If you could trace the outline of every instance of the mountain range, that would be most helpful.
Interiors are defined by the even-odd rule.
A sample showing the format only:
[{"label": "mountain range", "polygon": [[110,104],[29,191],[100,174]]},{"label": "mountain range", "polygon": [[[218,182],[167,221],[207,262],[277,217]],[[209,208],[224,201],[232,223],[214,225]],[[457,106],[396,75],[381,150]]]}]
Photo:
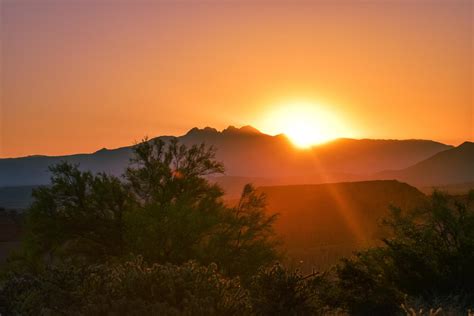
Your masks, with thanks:
[{"label": "mountain range", "polygon": [[[468,142],[456,147],[429,140],[386,140],[364,139],[339,139],[307,149],[300,149],[294,146],[284,134],[273,136],[265,134],[250,126],[238,128],[230,126],[221,131],[208,127],[202,129],[194,128],[184,135],[177,137],[179,141],[187,145],[204,143],[214,146],[217,150],[216,158],[224,163],[226,170],[224,177],[211,179],[223,184],[225,190],[234,192],[241,187],[239,183],[253,182],[259,185],[316,183],[354,181],[374,179],[396,179],[420,186],[433,186],[474,181],[474,143]],[[16,158],[0,159],[0,187],[34,185],[44,185],[49,183],[48,166],[63,161],[79,164],[81,169],[96,172],[105,172],[121,176],[132,155],[133,146],[114,149],[104,148],[93,153],[62,156],[32,156]],[[160,136],[165,142],[173,136]]]},{"label": "mountain range", "polygon": [[432,156],[409,167],[399,170],[386,171],[378,173],[378,177],[382,179],[396,179],[407,182],[416,186],[439,186],[453,184],[466,184],[474,180],[474,142],[465,142],[457,147],[442,151]]},{"label": "mountain range", "polygon": [[[425,202],[426,197],[420,190],[430,193],[433,188],[448,190],[455,187],[456,193],[463,194],[468,189],[474,188],[474,143],[466,142],[456,147],[429,140],[401,140],[339,139],[307,149],[298,149],[284,134],[273,136],[264,134],[250,126],[236,128],[231,126],[221,131],[207,127],[202,129],[194,128],[184,135],[176,138],[186,145],[205,143],[216,148],[216,158],[224,163],[226,170],[225,175],[208,178],[221,186],[226,194],[227,203],[234,203],[246,183],[252,183],[267,196],[267,212],[280,214],[275,227],[296,267],[309,271],[314,267],[325,268],[342,256],[348,256],[354,251],[373,244],[385,233],[379,227],[380,219],[388,215],[388,206],[392,204],[408,210]],[[133,154],[133,146],[114,149],[104,148],[93,153],[62,156],[34,156],[4,159],[0,159],[0,209],[25,209],[32,201],[31,192],[37,185],[48,185],[49,179],[48,166],[65,160],[78,165],[84,170],[121,175]],[[0,212],[0,228],[7,233],[0,237],[0,262],[10,250],[18,247],[21,222],[7,212]],[[161,140],[168,141],[174,136],[159,136]]]}]

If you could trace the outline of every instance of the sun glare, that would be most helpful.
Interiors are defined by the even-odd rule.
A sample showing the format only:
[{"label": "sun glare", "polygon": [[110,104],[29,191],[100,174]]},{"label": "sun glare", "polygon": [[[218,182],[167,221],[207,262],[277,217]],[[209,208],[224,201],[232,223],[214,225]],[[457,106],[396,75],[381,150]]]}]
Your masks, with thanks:
[{"label": "sun glare", "polygon": [[334,113],[329,111],[327,107],[320,105],[307,102],[288,102],[273,109],[266,119],[266,125],[274,132],[279,133],[283,133],[297,146],[301,148],[307,148],[322,143],[326,142],[339,137],[348,136],[349,132],[346,126],[342,123],[340,118]]}]

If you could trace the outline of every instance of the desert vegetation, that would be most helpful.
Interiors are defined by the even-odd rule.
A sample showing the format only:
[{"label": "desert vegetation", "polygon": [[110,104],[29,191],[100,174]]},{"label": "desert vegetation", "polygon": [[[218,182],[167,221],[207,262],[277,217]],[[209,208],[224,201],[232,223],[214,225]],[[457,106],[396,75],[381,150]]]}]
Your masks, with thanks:
[{"label": "desert vegetation", "polygon": [[51,186],[35,188],[33,204],[25,214],[25,230],[21,248],[12,255],[2,268],[0,276],[0,314],[5,315],[313,315],[339,314],[362,315],[466,315],[474,305],[474,192],[464,196],[451,196],[435,191],[428,202],[417,208],[393,208],[383,224],[386,233],[379,244],[343,259],[336,265],[323,271],[301,272],[290,267],[284,245],[273,229],[279,214],[269,214],[266,210],[265,196],[250,185],[245,186],[238,202],[231,206],[223,202],[223,189],[207,180],[209,175],[222,173],[225,167],[216,160],[214,148],[203,145],[187,147],[174,140],[167,143],[158,139],[150,141],[146,140],[134,147],[134,156],[121,178],[103,173],[96,174],[80,170],[78,166],[63,162],[51,167]]}]

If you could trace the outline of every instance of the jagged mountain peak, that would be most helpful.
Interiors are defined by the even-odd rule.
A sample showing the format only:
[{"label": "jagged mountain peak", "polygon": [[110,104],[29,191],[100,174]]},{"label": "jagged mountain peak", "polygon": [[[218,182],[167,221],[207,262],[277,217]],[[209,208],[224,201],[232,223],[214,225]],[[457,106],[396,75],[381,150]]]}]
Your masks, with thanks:
[{"label": "jagged mountain peak", "polygon": [[230,125],[225,129],[221,132],[224,133],[244,134],[253,134],[258,135],[262,134],[259,130],[249,125],[241,126],[243,127],[238,128],[234,126]]},{"label": "jagged mountain peak", "polygon": [[186,136],[195,135],[199,135],[208,134],[206,135],[215,134],[237,134],[244,135],[242,134],[249,135],[260,135],[264,134],[262,133],[257,129],[249,125],[243,126],[239,128],[231,125],[219,132],[217,129],[211,127],[207,127],[201,128],[195,127],[190,130],[186,133]]},{"label": "jagged mountain peak", "polygon": [[[429,141],[408,141],[378,140],[370,141],[344,139],[313,147],[311,150],[298,150],[284,134],[271,136],[261,132],[249,125],[240,127],[230,126],[220,131],[211,127],[193,128],[185,135],[177,137],[186,146],[205,143],[217,149],[216,158],[226,165],[226,174],[231,176],[279,178],[298,178],[305,183],[327,181],[325,175],[329,174],[331,179],[353,179],[386,170],[401,170],[452,147]],[[91,154],[81,154],[53,157],[36,157],[12,159],[0,159],[0,186],[48,184],[49,180],[48,166],[64,160],[80,165],[82,169],[94,172],[104,172],[118,176],[122,174],[132,155],[132,146],[113,149],[103,149]],[[458,151],[471,153],[472,143],[461,144],[468,149]],[[158,136],[162,141],[167,141],[175,136]]]},{"label": "jagged mountain peak", "polygon": [[205,134],[209,134],[218,133],[217,129],[210,127],[209,128],[208,126],[201,129],[202,128],[195,127],[190,130],[186,133],[186,136],[191,135]]}]

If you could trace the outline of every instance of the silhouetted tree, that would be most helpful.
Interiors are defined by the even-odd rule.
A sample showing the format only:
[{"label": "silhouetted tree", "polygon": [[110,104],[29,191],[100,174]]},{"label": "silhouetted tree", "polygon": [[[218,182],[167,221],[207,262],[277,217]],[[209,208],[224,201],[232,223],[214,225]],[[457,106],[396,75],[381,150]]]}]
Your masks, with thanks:
[{"label": "silhouetted tree", "polygon": [[127,182],[134,197],[136,207],[129,217],[130,227],[128,237],[133,252],[143,255],[146,260],[153,262],[168,262],[179,264],[192,259],[208,264],[214,262],[229,275],[249,276],[256,272],[260,266],[273,261],[277,258],[276,243],[272,227],[275,216],[266,216],[264,196],[256,193],[252,186],[246,186],[237,207],[227,207],[222,200],[223,192],[217,185],[209,183],[204,176],[223,172],[223,165],[215,161],[215,150],[202,145],[188,148],[172,139],[168,146],[160,139],[139,144],[135,149],[136,155],[126,173]]},{"label": "silhouetted tree", "polygon": [[113,259],[120,259],[132,254],[141,255],[149,262],[181,264],[193,259],[204,264],[217,263],[220,269],[228,275],[239,275],[247,279],[262,266],[273,262],[278,256],[276,248],[277,244],[272,227],[275,217],[266,215],[264,198],[250,186],[245,187],[240,201],[236,207],[230,207],[224,204],[222,191],[216,184],[212,184],[204,177],[224,171],[222,164],[216,161],[214,149],[203,145],[187,147],[173,139],[167,144],[160,140],[144,141],[134,147],[135,155],[125,173],[123,181],[113,176],[82,171],[76,166],[64,162],[52,167],[51,186],[39,188],[33,192],[35,200],[28,213],[24,253],[23,258],[30,263],[52,263],[66,260],[82,264],[100,263]]},{"label": "silhouetted tree", "polygon": [[130,228],[128,234],[133,251],[142,255],[151,262],[164,262],[181,263],[190,259],[195,259],[203,255],[201,245],[219,223],[221,214],[226,209],[221,199],[223,192],[217,185],[210,184],[203,176],[223,172],[223,166],[214,160],[214,149],[203,146],[193,146],[189,149],[175,140],[171,140],[168,146],[161,140],[155,140],[140,143],[135,149],[135,156],[130,167],[126,170],[126,178],[136,204],[133,214],[129,217]]},{"label": "silhouetted tree", "polygon": [[52,174],[51,186],[35,189],[33,193],[34,201],[31,207],[28,211],[26,227],[26,251],[37,255],[36,259],[46,256],[50,260],[57,258],[67,258],[90,262],[101,261],[110,256],[122,256],[125,247],[124,234],[124,214],[129,206],[128,192],[118,178],[104,174],[93,175],[89,172],[81,172],[77,166],[64,162],[49,168]]},{"label": "silhouetted tree", "polygon": [[472,308],[474,304],[474,226],[474,191],[463,197],[455,197],[434,191],[428,206],[412,211],[404,211],[393,207],[391,217],[384,222],[392,232],[391,237],[384,239],[385,246],[359,253],[354,259],[345,259],[337,270],[339,294],[335,299],[339,304],[343,304],[353,314],[381,313],[395,313],[403,299],[403,294],[421,298],[429,303],[441,298],[455,295],[462,296],[465,303]]},{"label": "silhouetted tree", "polygon": [[273,228],[273,224],[277,218],[276,214],[270,216],[266,215],[265,208],[266,204],[264,195],[256,191],[252,185],[247,184],[244,188],[240,199],[235,207],[228,208],[222,213],[216,233],[212,234],[209,239],[209,245],[206,250],[207,257],[206,261],[211,261],[214,259],[229,275],[252,276],[263,266],[280,258],[275,250],[280,243],[275,237]]}]

